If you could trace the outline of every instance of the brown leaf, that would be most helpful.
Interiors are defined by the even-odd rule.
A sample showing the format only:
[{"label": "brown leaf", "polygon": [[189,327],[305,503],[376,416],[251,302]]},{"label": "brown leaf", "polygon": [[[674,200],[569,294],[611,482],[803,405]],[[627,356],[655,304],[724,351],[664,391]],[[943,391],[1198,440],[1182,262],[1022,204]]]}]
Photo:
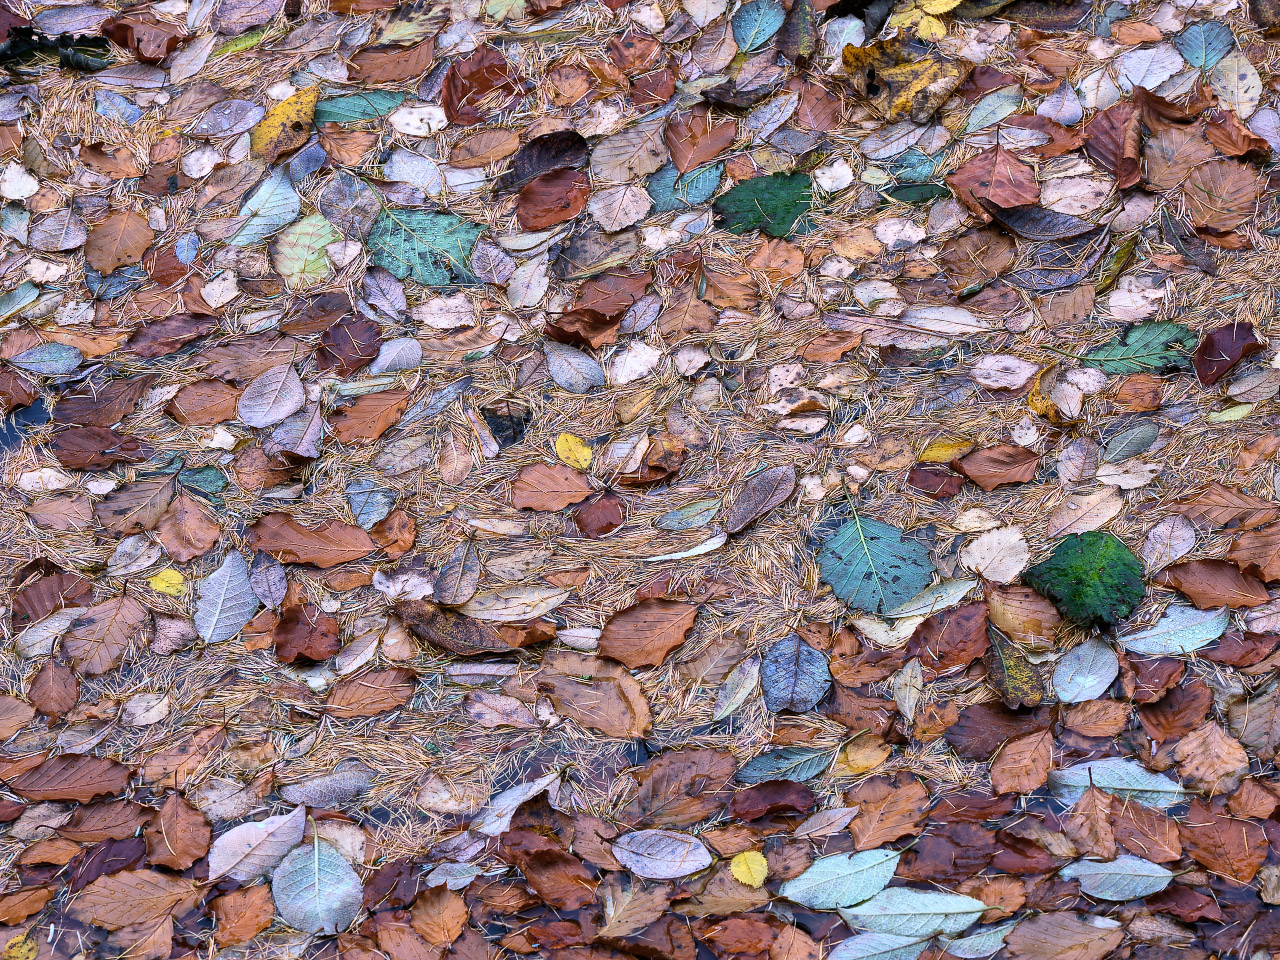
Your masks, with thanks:
[{"label": "brown leaf", "polygon": [[192,906],[198,892],[193,881],[146,869],[137,869],[103,875],[86,887],[70,903],[66,912],[76,920],[111,930],[133,925],[157,921],[173,912],[183,905]]},{"label": "brown leaf", "polygon": [[179,871],[187,869],[209,851],[211,837],[211,827],[203,814],[178,794],[171,794],[159,811],[155,815],[146,832],[147,854],[150,863]]},{"label": "brown leaf", "polygon": [[1155,578],[1158,582],[1173,586],[1188,597],[1198,609],[1210,609],[1226,605],[1233,608],[1259,606],[1269,602],[1270,598],[1263,582],[1241,572],[1238,566],[1228,561],[1208,559],[1179,562],[1168,567]]},{"label": "brown leaf", "polygon": [[225,727],[221,725],[210,725],[184,735],[177,741],[150,754],[142,765],[142,780],[161,789],[182,789],[190,776],[200,769],[225,742]]},{"label": "brown leaf", "polygon": [[390,45],[371,46],[360,50],[351,57],[352,80],[370,84],[398,83],[419,77],[428,72],[435,61],[434,39],[428,39],[409,47]]},{"label": "brown leaf", "polygon": [[1123,926],[1099,924],[1096,919],[1085,914],[1060,912],[1040,914],[1023,920],[1006,936],[1005,947],[1010,960],[1101,960],[1119,946],[1124,938]]},{"label": "brown leaf", "polygon": [[521,468],[511,487],[511,503],[514,508],[542,511],[555,511],[584,500],[594,492],[587,475],[564,464],[556,463],[552,464],[538,463]]},{"label": "brown leaf", "polygon": [[287,513],[272,513],[261,517],[248,531],[248,541],[253,548],[265,551],[283,562],[313,564],[324,570],[345,562],[362,558],[375,551],[376,545],[361,527],[333,520],[325,521],[313,528],[304,527]]},{"label": "brown leaf", "polygon": [[51,452],[61,465],[74,469],[103,469],[118,463],[140,463],[150,458],[154,451],[152,445],[143,443],[134,437],[126,436],[108,428],[96,427],[74,427],[55,435],[49,446]]},{"label": "brown leaf", "polygon": [[737,767],[732,755],[728,751],[705,748],[686,747],[662,753],[652,758],[631,774],[637,785],[636,792],[619,812],[620,817],[634,827],[682,828],[691,826],[721,810],[731,795],[730,783]]},{"label": "brown leaf", "polygon": [[698,605],[663,599],[648,599],[614,614],[606,623],[599,641],[599,653],[622,662],[630,669],[661,665],[670,653],[684,643],[698,613]]},{"label": "brown leaf", "polygon": [[446,946],[454,942],[462,932],[468,919],[468,910],[462,897],[442,885],[424,891],[418,895],[411,907],[411,923],[415,931],[429,944],[440,947]]},{"label": "brown leaf", "polygon": [[1111,820],[1112,796],[1091,785],[1072,807],[1069,814],[1062,819],[1062,829],[1076,846],[1082,856],[1105,860],[1114,859],[1117,853],[1116,839]]},{"label": "brown leaf", "polygon": [[1245,529],[1259,527],[1280,518],[1280,506],[1275,503],[1220,484],[1211,480],[1206,489],[1191,499],[1180,501],[1171,505],[1174,511],[1181,514],[1200,526],[1215,528],[1231,527]]},{"label": "brown leaf", "polygon": [[734,795],[729,810],[731,815],[741,820],[750,821],[778,814],[805,814],[812,810],[816,803],[816,795],[803,783],[790,780],[770,780],[741,789]]},{"label": "brown leaf", "polygon": [[44,761],[34,768],[9,779],[8,786],[18,795],[29,800],[77,801],[86,803],[98,797],[119,793],[128,785],[130,769],[119,763],[103,758],[85,755],[64,754]]},{"label": "brown leaf", "polygon": [[1085,152],[1115,176],[1117,189],[1126,189],[1136,184],[1140,177],[1141,125],[1137,106],[1131,102],[1122,101],[1094,114],[1082,129],[1085,139]]},{"label": "brown leaf", "polygon": [[171,23],[160,20],[148,12],[113,17],[102,24],[102,34],[116,44],[132,51],[141,63],[158,64],[189,37],[186,31]]},{"label": "brown leaf", "polygon": [[571,512],[574,523],[584,538],[591,539],[599,539],[618,529],[626,520],[626,501],[619,495],[611,491],[605,492],[575,507]]},{"label": "brown leaf", "polygon": [[1280,579],[1280,524],[1273,524],[1239,534],[1233,542],[1226,558],[1239,565],[1244,573],[1268,582]]},{"label": "brown leaf", "polygon": [[1266,859],[1269,848],[1268,840],[1261,826],[1255,822],[1236,818],[1222,812],[1200,799],[1194,799],[1178,828],[1183,847],[1187,855],[1214,873],[1242,883],[1250,883]]},{"label": "brown leaf", "polygon": [[352,404],[335,409],[327,418],[330,431],[341,443],[350,446],[365,446],[371,444],[399,421],[407,407],[411,394],[406,390],[387,390],[360,396]]},{"label": "brown leaf", "polygon": [[725,531],[731,534],[740,532],[787,500],[794,491],[796,484],[796,470],[791,464],[764,469],[752,475],[726,508],[721,518]]},{"label": "brown leaf", "polygon": [[0,736],[7,740],[15,735],[33,719],[36,711],[33,706],[16,697],[5,695],[0,695]]},{"label": "brown leaf", "polygon": [[543,230],[572,219],[583,211],[590,193],[588,177],[584,170],[560,169],[543,174],[533,179],[522,188],[517,196],[516,211],[518,221],[523,228],[530,231]]},{"label": "brown leaf", "polygon": [[1270,683],[1251,699],[1233,702],[1228,709],[1228,716],[1231,732],[1263,761],[1274,759],[1280,749],[1280,684]]},{"label": "brown leaf", "polygon": [[924,670],[939,674],[968,665],[985,653],[989,643],[987,634],[988,603],[975,601],[931,615],[923,621],[912,635],[907,648],[907,656],[918,658]]},{"label": "brown leaf", "polygon": [[1029,793],[1044,785],[1051,769],[1054,741],[1051,731],[1045,730],[1008,742],[992,760],[990,772],[993,790],[997,793]]},{"label": "brown leaf", "polygon": [[347,377],[368,364],[377,356],[381,342],[381,329],[375,321],[363,316],[345,318],[332,325],[320,335],[320,348],[316,353],[316,363],[320,370],[341,377]]},{"label": "brown leaf", "polygon": [[481,46],[472,53],[453,62],[445,76],[440,102],[450,122],[462,126],[474,125],[486,118],[476,105],[489,94],[499,90],[506,91],[515,89],[516,82],[510,73],[506,60],[498,50],[490,46]]},{"label": "brown leaf", "polygon": [[1245,125],[1234,112],[1222,110],[1214,110],[1210,118],[1205,131],[1208,140],[1224,154],[1231,157],[1265,160],[1270,158],[1272,150],[1268,141],[1256,134]]},{"label": "brown leaf", "polygon": [[[45,716],[53,718],[62,717],[75,706],[79,698],[79,683],[73,670],[53,659],[48,659],[32,679],[27,690],[27,696],[35,710]],[[16,728],[7,735],[11,736],[17,732]]]},{"label": "brown leaf", "polygon": [[1208,386],[1215,384],[1238,365],[1243,358],[1262,351],[1265,345],[1256,337],[1252,324],[1245,321],[1238,321],[1207,331],[1196,348],[1193,358],[1194,367],[1201,384]]},{"label": "brown leaf", "polygon": [[93,506],[94,517],[101,526],[110,531],[123,535],[130,535],[154,529],[172,502],[177,489],[176,475],[161,479],[139,481],[122,486],[108,494]]},{"label": "brown leaf", "polygon": [[215,898],[210,905],[216,925],[213,938],[220,948],[247,942],[270,926],[275,914],[275,905],[268,885],[260,884],[231,892]]},{"label": "brown leaf", "polygon": [[501,838],[500,855],[523,873],[528,884],[548,906],[558,909],[575,910],[594,900],[597,882],[581,861],[566,852],[553,840],[532,830],[514,829],[504,833]]},{"label": "brown leaf", "polygon": [[893,778],[882,776],[872,777],[845,793],[845,805],[858,807],[858,812],[849,825],[849,831],[853,835],[856,851],[868,850],[907,836],[919,836],[929,802],[928,792],[918,779],[904,772]]},{"label": "brown leaf", "polygon": [[217,543],[220,535],[220,526],[200,501],[183,491],[175,498],[157,525],[154,533],[172,559],[179,562],[185,562],[204,555]]},{"label": "brown leaf", "polygon": [[676,293],[669,305],[659,314],[658,323],[660,331],[665,335],[677,337],[693,333],[708,333],[715,329],[719,321],[718,315],[714,309],[696,296],[692,288]]},{"label": "brown leaf", "polygon": [[86,259],[94,269],[103,274],[109,274],[120,267],[140,262],[154,239],[154,235],[145,218],[129,210],[118,211],[90,230],[84,247]]},{"label": "brown leaf", "polygon": [[286,605],[281,611],[272,633],[272,639],[277,657],[284,663],[292,664],[300,662],[321,662],[336,654],[341,646],[338,635],[338,623],[336,617],[309,603]]},{"label": "brown leaf", "polygon": [[449,161],[452,166],[463,169],[483,167],[514,154],[520,148],[520,138],[518,132],[511,130],[492,129],[480,131],[454,144],[451,149]]},{"label": "brown leaf", "polygon": [[165,411],[179,423],[189,425],[213,425],[235,419],[238,415],[237,406],[242,390],[220,380],[200,380],[182,387],[168,404]]},{"label": "brown leaf", "polygon": [[150,623],[150,611],[140,601],[125,595],[89,607],[73,624],[62,640],[62,652],[70,658],[77,672],[90,676],[103,674],[117,665],[127,648]]},{"label": "brown leaf", "polygon": [[1174,758],[1181,776],[1190,786],[1211,796],[1233,792],[1249,772],[1250,759],[1241,744],[1230,737],[1218,723],[1210,721],[1180,739],[1174,749]]},{"label": "brown leaf", "polygon": [[667,121],[663,134],[673,162],[680,173],[686,173],[713,160],[732,145],[736,137],[736,126],[730,118],[712,120],[707,106],[699,105],[689,111],[672,114]]},{"label": "brown leaf", "polygon": [[981,227],[967,231],[945,242],[937,260],[946,273],[948,284],[953,292],[959,294],[963,291],[990,281],[1015,264],[1017,250],[1016,242],[1007,234],[991,227]]},{"label": "brown leaf", "polygon": [[1035,476],[1039,460],[1039,453],[1018,445],[1006,444],[978,450],[951,462],[951,467],[986,491],[991,491],[1003,485],[1028,482]]},{"label": "brown leaf", "polygon": [[1214,156],[1214,151],[1206,136],[1203,122],[1197,122],[1188,126],[1166,126],[1156,131],[1146,142],[1143,149],[1143,174],[1145,182],[1151,189],[1161,192],[1171,192],[1179,187],[1195,166],[1208,160]]},{"label": "brown leaf", "polygon": [[536,690],[548,696],[557,712],[608,736],[632,738],[645,735],[652,725],[650,707],[639,684],[623,666],[612,661],[568,651],[549,651],[544,657],[542,666],[532,677]]},{"label": "brown leaf", "polygon": [[1040,191],[1033,168],[1020,160],[1014,153],[998,145],[986,150],[963,164],[946,178],[947,182],[966,205],[984,220],[988,218],[981,201],[987,201],[999,207],[1005,208],[1039,203]]},{"label": "brown leaf", "polygon": [[1183,185],[1183,194],[1192,226],[1220,232],[1234,229],[1253,217],[1262,191],[1262,183],[1256,171],[1247,165],[1236,160],[1214,159],[1198,165],[1191,171]]},{"label": "brown leaf", "polygon": [[109,839],[122,839],[135,836],[139,829],[149,823],[154,814],[154,810],[126,800],[119,800],[79,806],[75,810],[70,821],[58,829],[58,834],[63,837],[81,842],[97,843]]},{"label": "brown leaf", "polygon": [[403,706],[409,702],[416,687],[416,674],[408,668],[397,667],[381,670],[372,670],[338,681],[330,691],[325,707],[327,715],[339,718],[366,717],[374,716]]},{"label": "brown leaf", "polygon": [[[0,923],[11,926],[18,924],[43,909],[48,902],[53,899],[58,891],[53,885],[20,887],[5,894],[0,894]],[[22,937],[14,937],[9,943],[20,941]]]}]

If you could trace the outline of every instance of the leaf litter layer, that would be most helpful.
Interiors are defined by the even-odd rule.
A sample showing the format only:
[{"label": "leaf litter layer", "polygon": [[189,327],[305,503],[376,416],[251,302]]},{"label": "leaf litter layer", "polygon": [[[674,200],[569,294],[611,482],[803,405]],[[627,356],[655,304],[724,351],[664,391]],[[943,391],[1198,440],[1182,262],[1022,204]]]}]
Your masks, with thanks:
[{"label": "leaf litter layer", "polygon": [[1131,3],[523,0],[187,0],[97,5],[23,3],[0,10],[0,429],[5,640],[0,660],[0,937],[7,960],[299,956],[350,960],[546,956],[558,960],[1049,958],[1264,956],[1280,950],[1280,723],[1280,490],[1274,465],[1279,365],[1268,338],[1277,300],[1274,3]]}]

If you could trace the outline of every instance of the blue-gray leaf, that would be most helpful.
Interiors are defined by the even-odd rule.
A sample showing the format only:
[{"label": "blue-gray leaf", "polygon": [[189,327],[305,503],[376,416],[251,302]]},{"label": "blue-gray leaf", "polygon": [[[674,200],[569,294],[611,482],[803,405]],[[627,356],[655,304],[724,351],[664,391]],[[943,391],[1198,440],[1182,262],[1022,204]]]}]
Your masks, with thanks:
[{"label": "blue-gray leaf", "polygon": [[73,372],[79,365],[82,359],[82,353],[73,346],[57,343],[44,343],[25,351],[13,357],[9,361],[12,365],[27,372],[42,376],[62,376]]},{"label": "blue-gray leaf", "polygon": [[789,746],[765,752],[748,761],[735,775],[736,781],[749,785],[777,779],[786,779],[805,781],[817,776],[826,770],[835,755],[830,751],[803,747]]},{"label": "blue-gray leaf", "polygon": [[933,572],[927,545],[913,538],[905,538],[901,530],[876,520],[861,517],[854,512],[849,521],[820,550],[818,558],[822,579],[831,586],[836,595],[854,609],[878,613],[899,606],[919,594],[930,582]]},{"label": "blue-gray leaf", "polygon": [[312,843],[297,847],[282,860],[272,875],[272,895],[281,917],[294,928],[308,934],[326,933],[335,934],[347,929],[359,913],[363,897],[363,888],[359,877],[338,851],[326,842],[316,839]]},{"label": "blue-gray leaf", "polygon": [[1189,26],[1173,40],[1178,51],[1191,66],[1201,70],[1210,70],[1231,51],[1235,44],[1235,40],[1229,27],[1218,21],[1202,21]]},{"label": "blue-gray leaf", "polygon": [[849,854],[838,854],[817,859],[802,874],[784,883],[779,890],[780,895],[794,902],[815,910],[833,910],[861,903],[883,890],[892,878],[901,855],[899,851],[888,849],[878,849]]},{"label": "blue-gray leaf", "polygon": [[813,709],[830,688],[832,680],[825,655],[807,644],[798,634],[793,633],[775,643],[764,656],[761,669],[761,676],[764,698],[767,708],[775,713],[787,710],[802,712]]},{"label": "blue-gray leaf", "polygon": [[782,26],[786,15],[782,5],[772,0],[748,0],[732,17],[732,31],[739,50],[749,52],[762,46],[772,38]]}]

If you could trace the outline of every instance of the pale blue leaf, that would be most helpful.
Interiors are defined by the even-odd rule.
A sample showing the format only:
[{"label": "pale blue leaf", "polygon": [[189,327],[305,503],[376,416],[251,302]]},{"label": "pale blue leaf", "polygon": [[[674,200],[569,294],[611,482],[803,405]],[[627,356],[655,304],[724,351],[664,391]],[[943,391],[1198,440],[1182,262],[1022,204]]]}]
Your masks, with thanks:
[{"label": "pale blue leaf", "polygon": [[905,538],[902,531],[887,524],[852,513],[849,521],[819,550],[818,559],[822,579],[831,586],[836,595],[853,609],[879,613],[898,606],[915,597],[929,585],[934,571],[926,544],[913,538]]}]

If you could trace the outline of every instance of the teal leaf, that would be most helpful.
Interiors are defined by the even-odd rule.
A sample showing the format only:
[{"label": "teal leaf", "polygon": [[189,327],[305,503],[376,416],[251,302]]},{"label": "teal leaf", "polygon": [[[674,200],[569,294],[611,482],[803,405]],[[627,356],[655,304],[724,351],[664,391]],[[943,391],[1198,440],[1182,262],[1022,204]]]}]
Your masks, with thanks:
[{"label": "teal leaf", "polygon": [[684,209],[707,202],[719,187],[724,171],[724,163],[714,163],[690,171],[681,176],[674,164],[668,164],[646,180],[646,189],[652,200],[651,214],[670,212]]},{"label": "teal leaf", "polygon": [[1185,326],[1169,321],[1152,321],[1131,326],[1119,337],[1085,355],[1082,360],[1107,374],[1128,374],[1146,371],[1166,373],[1190,368],[1189,352],[1197,342],[1197,336]]},{"label": "teal leaf", "polygon": [[804,172],[757,177],[737,184],[715,201],[713,208],[724,229],[740,235],[756,228],[774,237],[787,237],[793,232],[799,219],[808,212],[812,204],[811,177]]},{"label": "teal leaf", "polygon": [[1232,50],[1235,45],[1235,39],[1229,27],[1219,21],[1203,21],[1187,26],[1174,40],[1174,44],[1178,51],[1192,67],[1205,71],[1210,70]]},{"label": "teal leaf", "polygon": [[368,239],[372,263],[385,268],[398,279],[410,278],[427,286],[446,285],[456,278],[463,281],[471,279],[469,267],[471,252],[481,232],[479,225],[447,213],[389,208],[375,222]]},{"label": "teal leaf", "polygon": [[833,751],[791,746],[765,752],[748,761],[734,776],[737,781],[744,784],[755,784],[771,780],[784,779],[805,781],[817,776],[827,769],[834,756]]},{"label": "teal leaf", "polygon": [[894,875],[901,852],[890,849],[874,849],[851,854],[840,854],[818,858],[800,875],[782,884],[779,890],[780,895],[793,902],[815,910],[832,910],[861,903],[883,890]]},{"label": "teal leaf", "polygon": [[379,90],[370,90],[362,93],[322,100],[317,103],[314,114],[314,122],[317,126],[324,123],[333,122],[339,124],[373,119],[388,114],[407,98],[405,93]]},{"label": "teal leaf", "polygon": [[853,609],[877,613],[897,607],[921,593],[930,581],[934,570],[926,544],[913,538],[904,538],[902,531],[890,525],[854,514],[833,538],[823,545],[818,555],[822,579],[831,586],[836,595]]},{"label": "teal leaf", "polygon": [[782,26],[786,15],[782,5],[773,0],[750,0],[739,8],[732,18],[732,30],[735,41],[740,51],[749,52],[762,46],[770,40]]},{"label": "teal leaf", "polygon": [[840,910],[841,917],[852,927],[910,937],[928,937],[939,934],[955,935],[971,925],[988,907],[984,902],[966,896],[934,890],[918,890],[907,887],[885,888],[864,903]]},{"label": "teal leaf", "polygon": [[1180,784],[1165,776],[1153,772],[1135,761],[1119,758],[1106,758],[1077,764],[1066,769],[1051,771],[1048,778],[1050,793],[1069,804],[1077,802],[1092,785],[1104,792],[1147,805],[1163,809],[1183,800],[1187,794]]},{"label": "teal leaf", "polygon": [[1067,536],[1055,549],[1050,558],[1029,568],[1023,575],[1023,581],[1051,600],[1063,616],[1082,625],[1098,627],[1114,626],[1131,614],[1146,595],[1141,564],[1129,549],[1112,534],[1100,530]]},{"label": "teal leaf", "polygon": [[271,172],[249,197],[239,211],[239,216],[248,218],[231,240],[232,245],[245,246],[254,244],[271,236],[296,219],[301,212],[301,200],[290,182],[286,172],[280,167]]}]

